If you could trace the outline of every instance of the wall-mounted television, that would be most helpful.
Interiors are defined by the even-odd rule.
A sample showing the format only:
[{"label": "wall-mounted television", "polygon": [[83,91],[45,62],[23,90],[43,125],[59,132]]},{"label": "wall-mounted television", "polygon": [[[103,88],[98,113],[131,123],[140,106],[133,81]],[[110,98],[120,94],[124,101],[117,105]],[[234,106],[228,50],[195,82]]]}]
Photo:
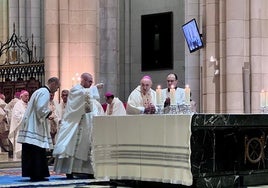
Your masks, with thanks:
[{"label": "wall-mounted television", "polygon": [[201,35],[199,32],[198,26],[195,19],[193,19],[183,25],[182,27],[183,33],[189,49],[190,53],[194,52],[194,51],[198,50],[203,47],[204,47],[204,44],[202,40]]}]

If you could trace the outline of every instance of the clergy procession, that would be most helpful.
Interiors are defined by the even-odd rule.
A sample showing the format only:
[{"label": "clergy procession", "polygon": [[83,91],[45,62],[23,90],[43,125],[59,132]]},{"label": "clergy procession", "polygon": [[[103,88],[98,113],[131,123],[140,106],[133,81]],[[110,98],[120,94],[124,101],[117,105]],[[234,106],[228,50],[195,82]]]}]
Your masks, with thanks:
[{"label": "clergy procession", "polygon": [[104,96],[106,103],[101,105],[100,100],[99,90],[103,88],[103,84],[92,85],[93,81],[93,76],[87,72],[80,75],[80,82],[69,89],[63,89],[59,91],[61,99],[59,103],[55,101],[55,94],[61,87],[61,81],[56,77],[49,78],[44,86],[38,89],[30,96],[27,90],[18,91],[14,94],[14,98],[7,104],[5,102],[5,97],[2,92],[0,100],[1,133],[1,152],[9,151],[9,157],[15,160],[21,160],[22,177],[29,177],[31,181],[45,181],[50,176],[49,171],[49,165],[53,165],[55,173],[60,174],[66,174],[67,179],[83,177],[94,179],[94,169],[92,163],[91,149],[93,121],[94,116],[117,116],[151,114],[174,114],[174,103],[177,106],[184,105],[187,100],[187,93],[184,89],[177,87],[178,77],[175,73],[168,74],[166,78],[167,88],[163,89],[159,92],[159,88],[155,91],[152,87],[153,82],[151,77],[147,75],[142,77],[139,84],[130,94],[127,101],[123,102],[110,91],[105,92]]}]

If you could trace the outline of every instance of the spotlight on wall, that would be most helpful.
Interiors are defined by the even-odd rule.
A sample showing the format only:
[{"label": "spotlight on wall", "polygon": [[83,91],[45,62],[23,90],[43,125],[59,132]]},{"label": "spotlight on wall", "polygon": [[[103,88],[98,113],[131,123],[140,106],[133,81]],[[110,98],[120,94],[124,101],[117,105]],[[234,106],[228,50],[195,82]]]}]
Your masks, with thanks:
[{"label": "spotlight on wall", "polygon": [[210,57],[210,62],[214,64],[215,72],[214,70],[214,75],[219,75],[220,71],[219,72],[219,67],[217,59],[213,56]]},{"label": "spotlight on wall", "polygon": [[213,56],[210,57],[210,62],[213,63],[215,63],[215,65],[218,65],[218,63],[217,59]]},{"label": "spotlight on wall", "polygon": [[214,71],[214,75],[219,75],[219,69],[217,69]]}]

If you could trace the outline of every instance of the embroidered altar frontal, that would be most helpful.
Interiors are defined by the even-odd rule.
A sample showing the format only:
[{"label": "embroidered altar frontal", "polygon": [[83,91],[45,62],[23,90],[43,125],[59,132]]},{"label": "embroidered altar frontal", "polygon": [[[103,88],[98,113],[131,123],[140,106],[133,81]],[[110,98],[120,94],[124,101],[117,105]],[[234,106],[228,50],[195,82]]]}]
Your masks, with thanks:
[{"label": "embroidered altar frontal", "polygon": [[159,182],[186,185],[192,185],[193,179],[191,171],[190,155],[191,153],[190,147],[191,125],[191,115],[133,115],[131,116],[98,116],[93,118],[93,139],[92,152],[94,171],[94,176],[98,178],[121,179]]}]

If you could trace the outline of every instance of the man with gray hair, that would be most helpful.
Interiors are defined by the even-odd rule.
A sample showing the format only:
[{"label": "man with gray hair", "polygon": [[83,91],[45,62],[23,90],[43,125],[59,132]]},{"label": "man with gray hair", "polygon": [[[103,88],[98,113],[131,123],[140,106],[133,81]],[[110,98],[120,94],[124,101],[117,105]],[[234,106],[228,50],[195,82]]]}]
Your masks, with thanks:
[{"label": "man with gray hair", "polygon": [[154,114],[156,110],[156,93],[152,88],[151,90],[152,84],[152,80],[150,76],[146,75],[140,80],[140,85],[135,88],[131,93],[128,98],[126,110],[128,114]]}]

